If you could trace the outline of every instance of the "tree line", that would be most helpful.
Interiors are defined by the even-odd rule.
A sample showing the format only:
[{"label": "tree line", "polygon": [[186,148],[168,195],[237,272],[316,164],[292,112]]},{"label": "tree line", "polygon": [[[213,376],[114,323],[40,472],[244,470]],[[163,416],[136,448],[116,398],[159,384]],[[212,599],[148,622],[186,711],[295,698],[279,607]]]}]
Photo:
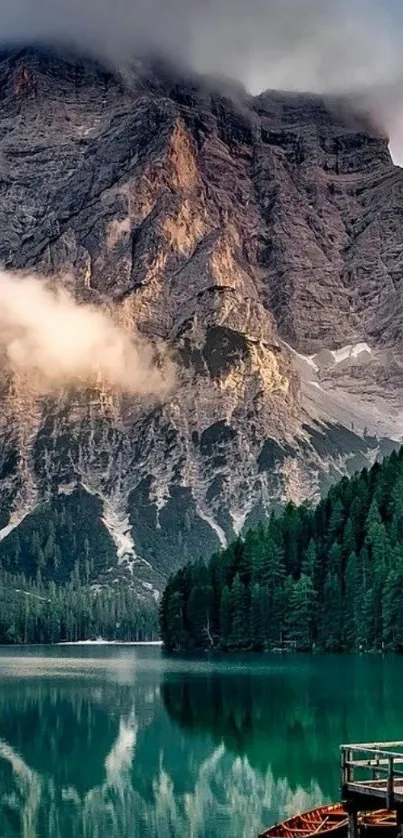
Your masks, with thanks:
[{"label": "tree line", "polygon": [[[102,521],[102,502],[79,487],[69,495],[57,495],[39,506],[0,543],[0,643],[47,643],[93,639],[100,636],[108,640],[153,640],[159,637],[158,610],[152,600],[142,600],[129,584],[127,579],[116,564],[116,550],[112,539]],[[115,568],[112,582],[110,568]]]},{"label": "tree line", "polygon": [[108,640],[129,641],[158,640],[159,634],[157,609],[151,603],[141,602],[136,592],[123,582],[107,587],[96,586],[84,583],[80,579],[78,568],[69,581],[63,586],[43,580],[38,576],[33,580],[27,579],[23,574],[15,575],[0,568],[0,644],[72,642],[100,637]]},{"label": "tree line", "polygon": [[96,580],[112,566],[116,563],[116,550],[112,539],[102,521],[102,504],[100,499],[79,488],[69,495],[59,494],[40,505],[19,524],[0,544],[0,562],[4,569],[14,574],[23,573],[27,579],[41,578],[61,584],[68,583],[75,571],[75,563],[79,560],[81,578],[87,582]]},{"label": "tree line", "polygon": [[403,448],[383,461],[349,479],[343,477],[315,507],[307,503],[298,506],[289,502],[282,513],[235,540],[228,548],[214,553],[207,563],[201,559],[187,565],[170,577],[162,598],[160,610],[161,635],[167,649],[172,651],[208,649],[260,651],[288,647],[306,651],[316,649],[332,652],[363,650],[403,650]]}]

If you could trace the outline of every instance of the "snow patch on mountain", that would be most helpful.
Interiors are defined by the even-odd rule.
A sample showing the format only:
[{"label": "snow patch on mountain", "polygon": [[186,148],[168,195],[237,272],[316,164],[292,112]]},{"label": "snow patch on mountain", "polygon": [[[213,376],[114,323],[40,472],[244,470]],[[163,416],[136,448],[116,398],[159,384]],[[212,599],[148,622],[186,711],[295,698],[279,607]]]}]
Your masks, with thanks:
[{"label": "snow patch on mountain", "polygon": [[291,352],[295,359],[297,359],[301,362],[303,366],[308,365],[316,372],[320,371],[319,368],[315,361],[316,355],[306,355],[298,352],[298,351],[285,341],[284,340],[280,342]]},{"label": "snow patch on mountain", "polygon": [[90,494],[94,496],[99,497],[103,505],[103,515],[101,520],[114,542],[116,547],[118,564],[122,564],[128,561],[138,561],[139,559],[136,553],[134,543],[131,532],[131,526],[127,514],[122,506],[122,498],[113,495],[108,498],[85,483],[81,482],[83,489]]},{"label": "snow patch on mountain", "polygon": [[355,362],[358,358],[362,362],[373,359],[373,353],[371,347],[365,342],[347,345],[339,349],[335,350],[324,347],[316,353],[312,355],[306,355],[298,352],[291,346],[283,341],[284,345],[300,363],[298,366],[302,366],[306,368],[306,364],[310,367],[318,374],[324,366],[337,365],[347,361]]},{"label": "snow patch on mountain", "polygon": [[368,344],[364,342],[353,345],[348,345],[338,350],[330,350],[330,352],[333,357],[336,364],[338,364],[346,360],[352,359],[356,359],[364,353],[366,353],[371,356],[372,355],[372,351]]},{"label": "snow patch on mountain", "polygon": [[131,527],[128,516],[123,512],[109,500],[103,499],[103,515],[102,520],[113,540],[116,546],[118,562],[120,564],[128,559],[137,559],[137,557],[131,532]]},{"label": "snow patch on mountain", "polygon": [[32,511],[30,507],[19,510],[17,509],[11,516],[9,524],[0,530],[0,542],[10,535],[12,531],[18,527],[23,521]]},{"label": "snow patch on mountain", "polygon": [[155,588],[151,583],[140,580],[141,585],[147,592],[151,594],[155,602],[158,603],[160,599],[160,591]]},{"label": "snow patch on mountain", "polygon": [[214,519],[214,518],[199,508],[197,510],[199,517],[206,523],[207,523],[216,534],[220,542],[221,547],[225,549],[228,545],[227,538],[223,530],[219,525]]},{"label": "snow patch on mountain", "polygon": [[230,511],[230,516],[232,520],[233,524],[233,529],[237,536],[239,536],[243,529],[247,518],[250,513],[251,508],[247,508],[242,512],[238,510],[236,511]]}]

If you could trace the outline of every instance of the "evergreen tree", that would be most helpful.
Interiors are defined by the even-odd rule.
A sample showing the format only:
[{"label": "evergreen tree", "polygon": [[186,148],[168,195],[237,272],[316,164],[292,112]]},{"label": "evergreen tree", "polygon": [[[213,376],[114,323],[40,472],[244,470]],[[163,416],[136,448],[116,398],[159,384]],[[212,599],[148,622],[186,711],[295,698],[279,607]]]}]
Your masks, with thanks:
[{"label": "evergreen tree", "polygon": [[293,584],[290,601],[290,611],[289,626],[290,638],[296,641],[298,647],[302,650],[308,650],[312,648],[313,640],[314,612],[315,593],[312,581],[308,576],[302,574],[300,578]]},{"label": "evergreen tree", "polygon": [[231,597],[230,590],[226,584],[222,590],[220,608],[220,631],[221,643],[224,648],[228,648],[230,642],[232,630],[231,607]]},{"label": "evergreen tree", "polygon": [[213,591],[211,586],[204,584],[196,584],[191,591],[187,605],[187,622],[192,643],[197,648],[206,648],[214,646],[214,640],[211,634],[211,615],[213,595]]},{"label": "evergreen tree", "polygon": [[302,563],[301,568],[301,572],[307,576],[312,580],[314,580],[316,575],[317,565],[317,550],[315,542],[312,537],[309,542],[308,546],[303,555]]},{"label": "evergreen tree", "polygon": [[231,632],[230,643],[232,648],[237,649],[246,648],[250,645],[249,630],[250,623],[249,614],[247,589],[242,581],[239,573],[237,573],[233,581],[230,592],[231,624]]},{"label": "evergreen tree", "polygon": [[264,649],[266,637],[265,626],[265,614],[267,606],[266,598],[262,589],[259,583],[255,583],[251,590],[250,621],[250,633],[251,647],[256,651],[261,651]]},{"label": "evergreen tree", "polygon": [[390,570],[385,583],[383,601],[382,605],[383,611],[383,631],[382,638],[386,648],[403,650],[403,606],[402,598],[403,584],[403,558],[399,557],[394,568]]},{"label": "evergreen tree", "polygon": [[359,565],[356,553],[352,552],[348,559],[345,576],[345,594],[343,614],[343,644],[346,649],[353,650],[359,647],[361,640],[360,624],[361,624],[363,609],[363,598],[362,579],[359,570]]},{"label": "evergreen tree", "polygon": [[342,602],[341,579],[334,571],[329,570],[326,576],[323,594],[322,621],[321,627],[320,642],[321,647],[330,652],[335,652],[340,651],[342,647],[343,629],[343,611]]}]

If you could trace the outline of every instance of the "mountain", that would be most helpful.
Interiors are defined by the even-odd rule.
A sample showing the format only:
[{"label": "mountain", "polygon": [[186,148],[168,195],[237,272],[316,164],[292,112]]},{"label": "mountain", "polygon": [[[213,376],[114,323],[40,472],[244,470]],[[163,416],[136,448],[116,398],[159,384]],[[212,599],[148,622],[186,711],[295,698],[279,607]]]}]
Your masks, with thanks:
[{"label": "mountain", "polygon": [[77,300],[109,309],[125,328],[168,346],[177,366],[177,388],[163,404],[123,395],[103,382],[94,390],[63,389],[50,395],[35,390],[29,377],[2,363],[0,435],[0,557],[7,570],[35,569],[50,532],[64,525],[74,507],[88,540],[60,538],[61,560],[49,559],[42,571],[58,581],[60,567],[93,552],[97,577],[127,571],[144,597],[161,590],[168,573],[188,559],[211,552],[288,500],[316,499],[336,479],[390,453],[400,439],[403,393],[402,343],[403,172],[392,163],[385,134],[363,107],[335,99],[270,91],[254,98],[230,82],[195,77],[158,62],[139,62],[119,70],[73,53],[34,47],[2,50],[0,59],[0,261],[8,271],[30,271],[66,284]]}]

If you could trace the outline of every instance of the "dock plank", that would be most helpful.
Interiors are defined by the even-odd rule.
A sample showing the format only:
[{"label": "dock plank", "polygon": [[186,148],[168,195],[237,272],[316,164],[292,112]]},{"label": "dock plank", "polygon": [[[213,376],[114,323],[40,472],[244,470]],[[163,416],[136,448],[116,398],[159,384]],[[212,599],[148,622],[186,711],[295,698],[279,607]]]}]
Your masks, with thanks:
[{"label": "dock plank", "polygon": [[341,785],[342,799],[349,811],[361,812],[364,804],[367,808],[373,810],[381,806],[390,811],[398,811],[403,812],[403,741],[388,743],[347,745],[341,746]]}]

